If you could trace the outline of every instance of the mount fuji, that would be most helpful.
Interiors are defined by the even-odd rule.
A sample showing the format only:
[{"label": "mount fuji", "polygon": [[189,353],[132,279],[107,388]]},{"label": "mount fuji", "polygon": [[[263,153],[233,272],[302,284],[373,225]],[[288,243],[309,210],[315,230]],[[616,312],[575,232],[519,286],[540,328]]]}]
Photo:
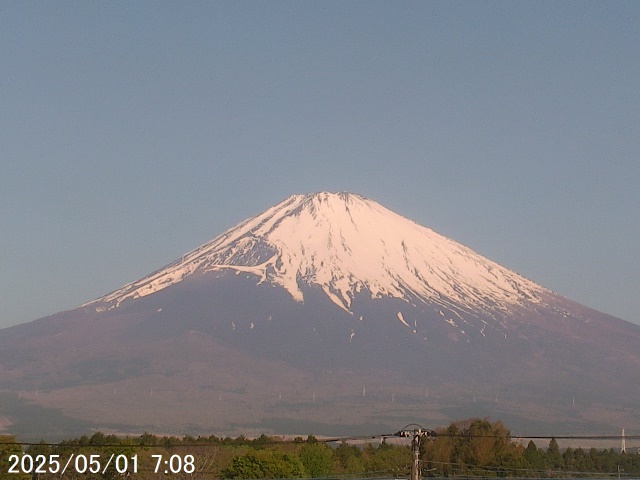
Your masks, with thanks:
[{"label": "mount fuji", "polygon": [[57,413],[50,430],[94,428],[128,431],[243,433],[251,432],[352,434],[392,428],[414,421],[437,426],[465,416],[491,416],[532,434],[594,431],[614,433],[621,427],[640,421],[640,327],[572,302],[453,241],[399,215],[373,201],[352,193],[295,195],[232,228],[152,274],[75,309],[0,331],[0,388],[4,401],[0,416],[7,430],[25,434],[46,434],[31,422],[34,410]]}]

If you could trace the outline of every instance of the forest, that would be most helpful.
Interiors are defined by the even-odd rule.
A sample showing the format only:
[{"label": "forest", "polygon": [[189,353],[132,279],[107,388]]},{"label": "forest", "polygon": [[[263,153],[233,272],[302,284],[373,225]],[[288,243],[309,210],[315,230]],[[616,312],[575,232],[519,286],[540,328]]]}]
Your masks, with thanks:
[{"label": "forest", "polygon": [[[89,437],[85,436],[56,443],[23,444],[8,436],[0,436],[0,477],[18,480],[35,479],[114,479],[128,476],[141,479],[214,479],[305,478],[329,479],[366,478],[408,478],[412,459],[410,443],[394,437],[365,441],[356,439],[330,442],[312,436],[287,439],[263,435],[253,440],[242,436],[235,438],[210,436],[190,437],[158,436],[146,433],[137,437],[119,437],[98,432]],[[555,438],[540,446],[530,440],[525,444],[511,438],[509,430],[499,421],[492,422],[486,419],[471,419],[457,422],[420,439],[420,470],[423,477],[445,478],[496,477],[521,478],[619,478],[640,476],[640,455],[636,453],[622,453],[617,449],[560,449]]]}]

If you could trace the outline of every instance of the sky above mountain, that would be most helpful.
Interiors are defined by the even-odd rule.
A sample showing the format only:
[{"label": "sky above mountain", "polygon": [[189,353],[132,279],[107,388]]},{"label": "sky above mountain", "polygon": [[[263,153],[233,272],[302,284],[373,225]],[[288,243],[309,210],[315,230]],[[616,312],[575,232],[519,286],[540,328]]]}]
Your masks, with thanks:
[{"label": "sky above mountain", "polygon": [[0,180],[0,327],[24,322],[87,302],[152,272],[243,220],[296,193],[350,191],[372,199],[575,301],[640,324],[640,160],[640,95],[636,86],[640,73],[640,3],[623,1],[614,3],[396,2],[237,2],[3,3],[0,7],[0,142],[3,159]]}]

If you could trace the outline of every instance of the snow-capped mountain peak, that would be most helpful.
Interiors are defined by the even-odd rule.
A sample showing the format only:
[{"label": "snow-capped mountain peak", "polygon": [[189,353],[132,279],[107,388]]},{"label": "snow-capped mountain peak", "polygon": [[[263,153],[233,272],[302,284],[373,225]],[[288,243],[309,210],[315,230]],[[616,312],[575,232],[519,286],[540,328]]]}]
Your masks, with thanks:
[{"label": "snow-capped mountain peak", "polygon": [[[614,424],[638,424],[637,383],[639,363],[640,327],[585,307],[555,294],[451,240],[394,213],[375,202],[353,194],[294,195],[212,239],[166,267],[91,303],[0,332],[0,380],[5,391],[46,391],[37,400],[38,405],[56,409],[65,429],[69,417],[94,422],[97,430],[126,414],[120,421],[140,430],[162,418],[180,431],[198,424],[211,431],[262,426],[278,434],[302,421],[315,427],[330,418],[332,427],[347,418],[349,426],[361,418],[364,428],[381,421],[396,422],[399,412],[427,412],[429,421],[478,408],[518,419],[528,429],[537,418],[545,428],[574,425],[581,431],[592,427],[594,414]],[[151,401],[137,402],[152,387],[157,392]],[[108,410],[83,408],[87,400]],[[610,403],[621,406],[612,417]],[[386,395],[397,395],[397,406]],[[364,383],[372,394],[364,396]]]},{"label": "snow-capped mountain peak", "polygon": [[304,301],[303,286],[318,286],[338,306],[349,312],[355,295],[365,294],[373,298],[390,297],[473,310],[491,311],[496,309],[506,312],[515,306],[540,302],[544,288],[477,254],[468,248],[393,212],[373,201],[352,193],[320,193],[305,195],[293,195],[261,214],[244,221],[162,269],[93,302],[99,309],[116,307],[125,300],[143,297],[180,282],[192,274],[230,269],[255,275],[257,283],[267,282],[283,287],[296,301]]}]

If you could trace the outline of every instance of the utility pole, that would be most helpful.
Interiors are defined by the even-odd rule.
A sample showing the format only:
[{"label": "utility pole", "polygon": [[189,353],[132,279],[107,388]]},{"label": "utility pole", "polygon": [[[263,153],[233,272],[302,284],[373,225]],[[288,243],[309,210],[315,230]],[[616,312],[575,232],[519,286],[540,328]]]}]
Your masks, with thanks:
[{"label": "utility pole", "polygon": [[[435,432],[433,430],[425,429],[417,425],[409,425],[404,429],[393,435],[400,437],[412,437],[411,447],[412,451],[412,460],[410,480],[420,480],[420,469],[419,460],[420,442],[423,437],[430,436],[435,436]],[[408,427],[414,427],[413,430],[409,430]]]},{"label": "utility pole", "polygon": [[419,455],[420,435],[416,433],[412,440],[412,455],[411,476],[411,480],[420,480],[419,461]]}]

